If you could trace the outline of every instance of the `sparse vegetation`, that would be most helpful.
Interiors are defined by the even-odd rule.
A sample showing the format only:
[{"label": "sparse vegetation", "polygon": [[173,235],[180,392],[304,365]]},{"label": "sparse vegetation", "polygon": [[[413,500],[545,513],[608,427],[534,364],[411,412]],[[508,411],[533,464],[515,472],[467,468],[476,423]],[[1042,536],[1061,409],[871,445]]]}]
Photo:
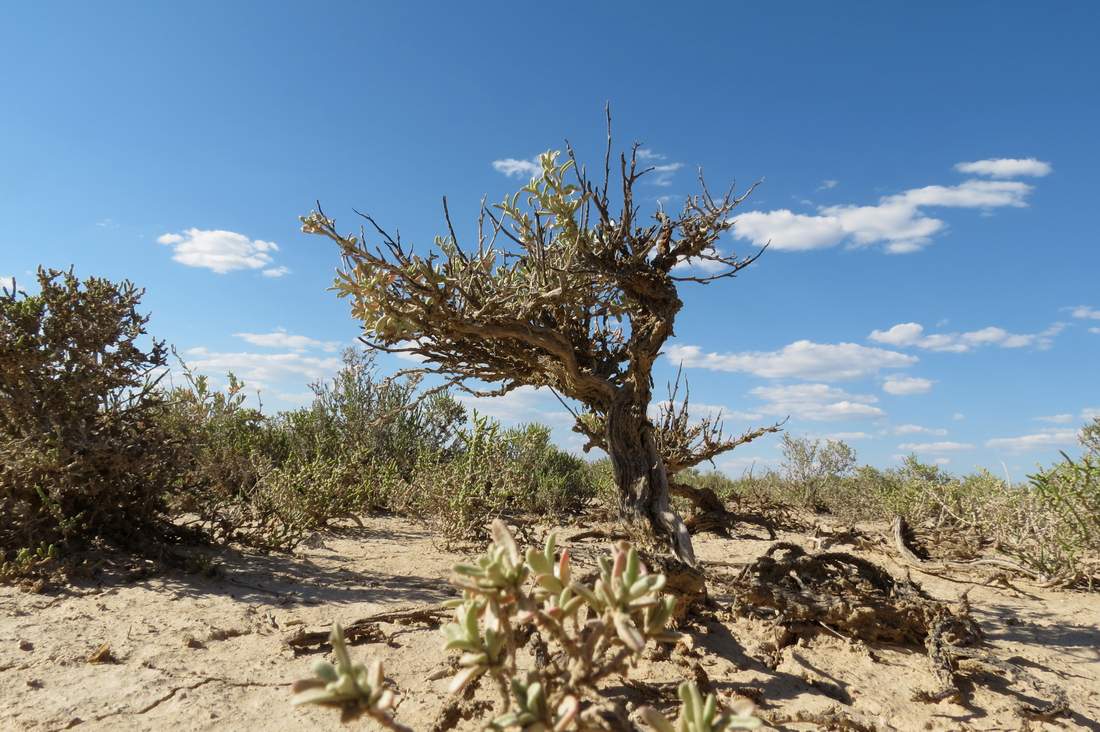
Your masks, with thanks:
[{"label": "sparse vegetation", "polygon": [[[600,574],[590,587],[574,577],[568,552],[557,553],[553,533],[542,550],[529,549],[523,554],[504,523],[494,520],[490,549],[473,563],[455,565],[453,584],[463,592],[463,599],[454,601],[455,621],[443,627],[447,650],[462,653],[449,690],[456,700],[470,696],[483,678],[491,679],[500,699],[488,729],[546,732],[613,730],[629,728],[626,710],[601,696],[600,687],[614,674],[625,675],[651,642],[673,642],[679,635],[665,628],[674,614],[677,598],[660,596],[667,577],[647,571],[635,550],[622,542],[611,555],[599,558]],[[318,679],[301,683],[296,703],[341,704],[346,715],[364,711],[392,729],[401,729],[388,714],[393,705],[392,693],[383,690],[381,666],[353,666],[348,658],[339,626],[331,633],[338,666],[320,662],[314,666]],[[704,697],[692,683],[679,687],[683,706],[675,725],[649,707],[640,713],[654,729],[699,732],[755,728],[761,723],[749,714],[720,714],[715,696]],[[522,664],[519,651],[529,644],[536,663]]]},{"label": "sparse vegetation", "polygon": [[99,542],[138,551],[173,533],[166,512],[165,496],[176,486],[183,445],[160,421],[168,406],[156,382],[167,362],[164,343],[146,338],[147,317],[137,311],[143,292],[130,282],[115,283],[95,277],[80,281],[72,271],[38,269],[36,295],[13,288],[0,292],[0,549],[18,564],[17,556],[54,544],[63,550]]}]

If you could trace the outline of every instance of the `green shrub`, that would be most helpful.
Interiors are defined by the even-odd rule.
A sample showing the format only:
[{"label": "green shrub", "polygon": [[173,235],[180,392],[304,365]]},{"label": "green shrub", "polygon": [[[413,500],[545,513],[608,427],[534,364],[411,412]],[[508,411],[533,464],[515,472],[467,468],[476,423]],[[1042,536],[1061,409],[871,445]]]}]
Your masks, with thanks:
[{"label": "green shrub", "polygon": [[156,388],[156,377],[167,364],[164,343],[145,339],[148,317],[137,312],[143,292],[128,281],[117,283],[94,277],[81,281],[70,271],[38,269],[38,294],[12,290],[0,293],[0,549],[11,552],[52,544],[74,547],[102,541],[132,549],[145,548],[149,542],[166,537],[172,529],[166,520],[164,495],[178,483],[184,446],[161,422],[166,402]]},{"label": "green shrub", "polygon": [[549,427],[530,425],[504,430],[493,420],[474,412],[470,428],[463,432],[454,451],[444,457],[424,456],[408,489],[408,505],[449,540],[481,538],[492,518],[505,515],[531,514],[560,516],[566,513],[582,511],[597,491],[597,483],[589,466],[580,458],[565,452],[551,443]]},{"label": "green shrub", "polygon": [[788,433],[784,433],[781,446],[783,457],[782,470],[787,481],[800,488],[799,505],[816,510],[823,509],[822,494],[834,489],[839,481],[851,474],[856,464],[856,453],[844,442],[837,440],[814,440],[793,437]]},{"label": "green shrub", "polygon": [[270,417],[245,404],[244,385],[229,373],[226,391],[211,390],[207,376],[193,374],[184,366],[185,384],[170,392],[169,430],[185,436],[192,449],[186,488],[175,495],[173,507],[217,541],[241,543],[264,549],[289,550],[309,534],[339,518],[354,518],[370,509],[392,509],[405,500],[406,485],[422,460],[441,460],[449,455],[465,413],[461,405],[444,392],[421,398],[416,381],[379,378],[371,355],[350,349],[344,354],[344,367],[331,381],[312,385],[315,397],[310,405]]}]

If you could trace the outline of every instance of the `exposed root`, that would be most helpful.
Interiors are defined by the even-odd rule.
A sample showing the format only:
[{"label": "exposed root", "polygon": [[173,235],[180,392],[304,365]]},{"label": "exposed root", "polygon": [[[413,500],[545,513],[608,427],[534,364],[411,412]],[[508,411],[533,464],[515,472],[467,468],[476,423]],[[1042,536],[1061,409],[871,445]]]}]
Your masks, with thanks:
[{"label": "exposed root", "polygon": [[925,648],[940,689],[921,697],[929,701],[960,698],[958,675],[961,662],[985,663],[1031,685],[1040,695],[1051,700],[1038,706],[1024,708],[1020,712],[1033,716],[1052,717],[1063,713],[1068,709],[1065,693],[1042,682],[1020,667],[969,647],[981,641],[981,630],[972,617],[965,593],[954,609],[928,596],[919,586],[909,580],[896,580],[882,569],[858,557],[837,551],[811,555],[796,544],[777,543],[744,570],[734,584],[745,612],[768,608],[778,612],[782,632],[777,634],[776,655],[800,633],[813,625],[826,628],[838,635],[870,642],[885,642]]},{"label": "exposed root", "polygon": [[759,526],[767,532],[769,539],[774,540],[776,536],[775,529],[771,522],[765,518],[752,515],[731,512],[712,489],[704,487],[698,487],[687,484],[670,481],[669,488],[672,495],[688,499],[695,505],[695,512],[685,523],[690,533],[712,532],[724,538],[730,538],[730,530],[738,523],[745,523]]},{"label": "exposed root", "polygon": [[[435,628],[442,624],[451,611],[442,604],[435,604],[394,611],[386,611],[356,620],[344,627],[345,637],[349,645],[385,641],[386,637],[379,627],[380,623],[396,623],[404,625],[420,624]],[[307,631],[303,628],[284,640],[293,649],[296,655],[328,651],[332,649],[329,640],[330,630]]]}]

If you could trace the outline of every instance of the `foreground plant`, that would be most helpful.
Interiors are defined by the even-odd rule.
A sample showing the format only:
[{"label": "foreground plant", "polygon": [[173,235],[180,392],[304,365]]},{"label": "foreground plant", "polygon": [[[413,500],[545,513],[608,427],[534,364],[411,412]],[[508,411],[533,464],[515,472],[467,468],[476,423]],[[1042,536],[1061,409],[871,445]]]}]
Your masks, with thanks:
[{"label": "foreground plant", "polygon": [[[554,535],[549,536],[543,550],[530,549],[523,555],[505,525],[497,520],[492,526],[493,544],[474,564],[456,565],[454,584],[463,590],[463,599],[455,601],[455,622],[443,627],[447,649],[461,652],[458,672],[449,688],[456,694],[485,677],[492,679],[500,693],[501,711],[490,723],[492,729],[520,729],[529,732],[611,729],[608,719],[622,716],[598,691],[598,684],[612,674],[626,673],[651,642],[672,643],[680,636],[667,628],[676,606],[676,599],[659,595],[667,580],[663,574],[649,574],[634,548],[620,542],[609,556],[599,558],[600,574],[590,587],[574,579],[568,550],[556,555]],[[533,641],[534,668],[521,669],[516,656],[527,640]]]},{"label": "foreground plant", "polygon": [[673,723],[651,707],[644,707],[641,711],[641,716],[648,724],[659,732],[719,732],[736,729],[755,729],[761,726],[761,721],[750,713],[740,714],[719,713],[716,696],[712,693],[704,697],[694,684],[684,681],[679,687],[678,694],[682,704],[679,715]]},{"label": "foreground plant", "polygon": [[[452,583],[464,592],[462,598],[451,601],[455,621],[442,627],[446,649],[460,653],[450,688],[453,711],[488,677],[495,685],[501,700],[486,729],[532,732],[603,732],[630,727],[625,710],[600,695],[599,684],[613,674],[626,674],[651,643],[675,642],[680,635],[667,627],[676,607],[676,598],[660,596],[666,581],[664,574],[648,572],[635,549],[620,541],[609,556],[599,558],[599,573],[590,586],[575,579],[567,549],[558,555],[552,533],[543,547],[522,553],[506,526],[498,520],[492,523],[492,544],[473,563],[455,565]],[[351,664],[341,627],[336,624],[330,636],[337,665],[322,661],[314,666],[315,678],[295,683],[295,704],[317,703],[342,706],[346,720],[365,713],[392,730],[404,730],[393,718],[395,696],[384,687],[382,665]],[[718,732],[729,729],[752,729],[760,722],[748,714],[720,714],[714,695],[704,698],[692,684],[679,687],[684,707],[673,724],[651,709],[640,711],[645,721],[662,732]],[[535,663],[521,663],[520,650],[529,646]]]},{"label": "foreground plant", "polygon": [[292,688],[295,693],[292,703],[296,705],[315,704],[338,706],[343,709],[343,722],[353,719],[363,714],[367,714],[388,729],[404,732],[412,732],[409,728],[397,723],[393,718],[392,713],[396,700],[395,694],[384,686],[384,671],[381,661],[375,661],[369,666],[353,663],[348,653],[343,628],[336,622],[330,635],[336,661],[336,665],[324,660],[317,661],[313,666],[314,678],[296,681]]}]

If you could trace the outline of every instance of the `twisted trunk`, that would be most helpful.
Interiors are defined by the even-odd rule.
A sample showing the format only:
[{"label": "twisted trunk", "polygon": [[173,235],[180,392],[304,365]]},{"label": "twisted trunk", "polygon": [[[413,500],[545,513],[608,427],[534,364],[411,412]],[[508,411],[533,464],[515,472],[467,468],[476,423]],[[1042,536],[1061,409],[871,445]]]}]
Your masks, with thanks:
[{"label": "twisted trunk", "polygon": [[613,403],[606,416],[606,444],[620,496],[620,508],[624,518],[648,526],[653,535],[666,541],[677,558],[692,568],[697,567],[690,535],[682,519],[671,507],[668,476],[662,459],[657,451],[653,427],[646,415],[646,405],[630,398],[621,397]]}]

